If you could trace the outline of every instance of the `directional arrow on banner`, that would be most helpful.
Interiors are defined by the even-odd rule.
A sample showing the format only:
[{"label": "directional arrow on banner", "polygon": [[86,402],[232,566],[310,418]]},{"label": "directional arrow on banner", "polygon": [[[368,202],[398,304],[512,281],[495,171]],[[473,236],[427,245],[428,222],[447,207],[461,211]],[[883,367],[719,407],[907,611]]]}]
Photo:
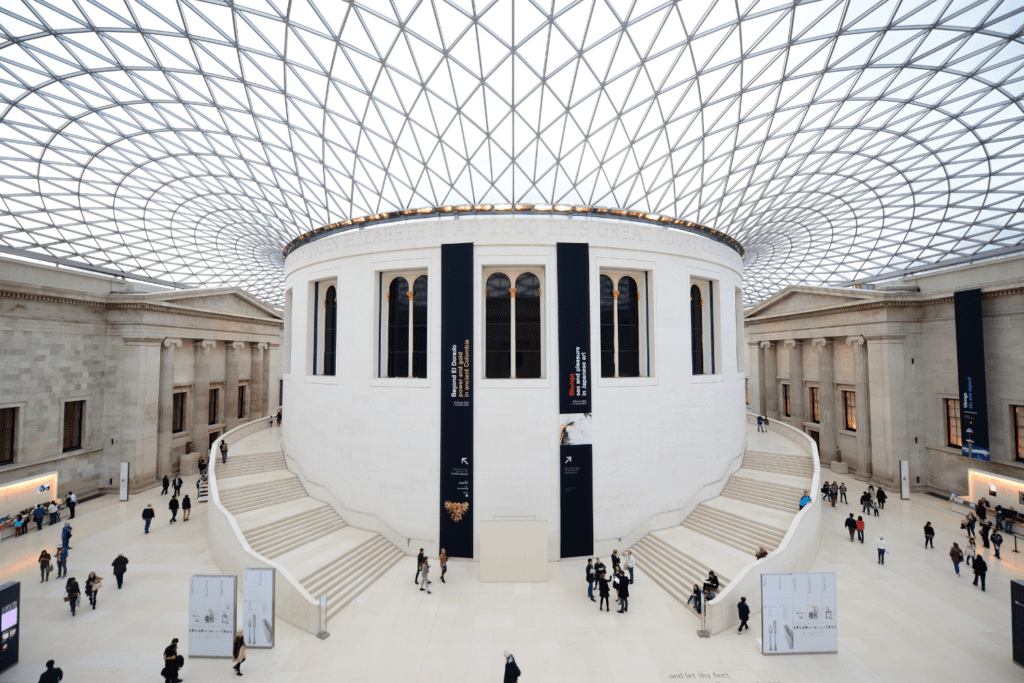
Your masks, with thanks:
[{"label": "directional arrow on banner", "polygon": [[468,464],[468,462],[467,458],[463,457],[461,460],[461,463],[464,464]]},{"label": "directional arrow on banner", "polygon": [[567,456],[566,459],[565,464],[567,464],[571,463],[572,459],[572,457],[571,456]]}]

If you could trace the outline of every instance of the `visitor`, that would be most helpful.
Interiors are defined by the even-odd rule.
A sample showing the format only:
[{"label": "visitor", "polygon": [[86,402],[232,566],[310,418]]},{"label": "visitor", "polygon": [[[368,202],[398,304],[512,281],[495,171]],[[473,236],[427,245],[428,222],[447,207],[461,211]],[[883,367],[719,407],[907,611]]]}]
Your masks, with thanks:
[{"label": "visitor", "polygon": [[162,479],[162,488],[161,495],[167,494],[170,486],[170,480],[168,476],[164,475]]},{"label": "visitor", "polygon": [[118,589],[122,589],[124,574],[126,573],[129,560],[121,554],[119,554],[112,563],[113,571],[117,581]]},{"label": "visitor", "polygon": [[69,519],[75,519],[75,509],[77,505],[77,496],[73,492],[69,491],[66,501],[67,506],[70,512]]},{"label": "visitor", "polygon": [[934,529],[930,523],[930,520],[924,525],[925,548],[931,547],[934,549],[933,539],[935,534]]},{"label": "visitor", "polygon": [[90,572],[85,583],[85,593],[94,611],[96,606],[98,591],[101,585],[102,579],[96,576],[95,572]]},{"label": "visitor", "polygon": [[234,639],[233,648],[233,654],[232,661],[234,665],[234,669],[238,677],[243,675],[240,669],[241,665],[246,659],[246,649],[243,632],[242,630],[238,630]]},{"label": "visitor", "polygon": [[206,474],[206,461],[201,455],[197,463],[199,472],[201,476]]},{"label": "visitor", "polygon": [[42,530],[43,523],[43,519],[46,513],[44,508],[42,504],[38,504],[33,511],[33,515],[38,531]]},{"label": "visitor", "polygon": [[838,488],[837,483],[833,482],[830,487],[829,498],[832,508],[834,508],[838,499]]},{"label": "visitor", "polygon": [[183,521],[188,521],[192,505],[188,494],[186,494],[181,504],[181,508],[183,512]]},{"label": "visitor", "polygon": [[588,596],[591,601],[595,601],[593,594],[593,585],[595,580],[595,576],[593,566],[593,558],[588,558],[586,570],[585,569],[586,580],[588,584]]},{"label": "visitor", "polygon": [[617,613],[624,613],[628,611],[629,581],[624,572],[620,568],[619,572],[618,591],[618,595],[620,607]]},{"label": "visitor", "polygon": [[59,683],[63,677],[63,671],[59,668],[55,668],[55,664],[54,660],[48,660],[46,663],[47,670],[40,676],[39,683]]},{"label": "visitor", "polygon": [[599,611],[600,611],[606,608],[610,613],[610,605],[609,600],[610,594],[608,581],[604,571],[598,572],[599,602]]},{"label": "visitor", "polygon": [[848,531],[850,536],[850,542],[854,542],[855,533],[857,529],[857,523],[854,518],[854,514],[850,513],[848,518],[845,520],[844,524]]},{"label": "visitor", "polygon": [[876,494],[876,499],[880,507],[883,509],[887,498],[887,495],[883,489],[879,488]]},{"label": "visitor", "polygon": [[611,588],[616,594],[616,601],[618,605],[620,599],[618,595],[618,587],[620,579],[620,571],[617,565],[613,568],[612,573]]},{"label": "visitor", "polygon": [[876,540],[876,545],[878,552],[878,564],[884,565],[884,558],[887,547],[883,537],[881,536]]},{"label": "visitor", "polygon": [[57,546],[55,553],[55,557],[57,564],[58,575],[57,578],[66,577],[67,573],[66,563],[67,559],[67,550],[62,546]]},{"label": "visitor", "polygon": [[222,438],[219,448],[222,458],[222,464],[226,464],[228,453],[228,446],[226,442]]},{"label": "visitor", "polygon": [[504,651],[504,655],[506,662],[503,683],[517,683],[518,679],[521,674],[519,667],[518,667],[512,654],[508,650]]},{"label": "visitor", "polygon": [[765,415],[763,420],[764,426],[764,431],[768,433],[769,422],[769,418]]},{"label": "visitor", "polygon": [[19,513],[16,518],[14,525],[15,531],[15,537],[22,535],[24,527],[24,522],[22,517]]},{"label": "visitor", "polygon": [[705,604],[716,597],[716,593],[713,589],[709,587],[705,587],[703,593],[703,597]]},{"label": "visitor", "polygon": [[1005,511],[1001,505],[996,505],[994,509],[996,518],[996,530],[1003,530],[1003,523]]},{"label": "visitor", "polygon": [[441,573],[440,578],[442,583],[446,583],[445,578],[447,567],[448,557],[446,552],[443,547],[440,552],[439,559],[439,564],[441,569]]},{"label": "visitor", "polygon": [[145,533],[148,534],[150,529],[151,522],[155,516],[155,512],[152,506],[152,504],[148,504],[146,508],[142,511],[142,517],[145,522]]},{"label": "visitor", "polygon": [[826,481],[823,485],[821,489],[822,496],[822,500],[827,500],[830,495],[830,489],[831,491],[830,483]]},{"label": "visitor", "polygon": [[949,555],[954,565],[955,572],[959,576],[960,574],[959,565],[963,560],[964,555],[958,544],[954,542],[950,550]]},{"label": "visitor", "polygon": [[869,507],[871,503],[871,496],[866,490],[860,498],[860,502],[862,506],[862,512],[866,514],[870,512]]},{"label": "visitor", "polygon": [[41,575],[41,582],[48,580],[49,573],[52,569],[51,560],[51,556],[44,548],[39,557],[38,561],[40,565]]},{"label": "visitor", "polygon": [[760,432],[764,431],[763,426],[763,422],[762,417],[758,414],[757,419],[758,432]]},{"label": "visitor", "polygon": [[872,507],[873,512],[875,517],[881,516],[880,515],[880,506],[877,500],[873,502]]},{"label": "visitor", "polygon": [[709,574],[703,585],[705,589],[709,588],[709,587],[716,591],[719,587],[720,583],[719,579],[714,571],[709,571]]},{"label": "visitor", "polygon": [[160,675],[164,676],[165,683],[180,683],[178,676],[178,672],[183,659],[179,659],[177,648],[178,638],[174,638],[169,646],[164,650],[163,657],[165,663]]},{"label": "visitor", "polygon": [[52,525],[56,524],[59,520],[59,507],[55,501],[51,501],[49,506],[48,511],[50,517],[49,524]]},{"label": "visitor", "polygon": [[848,504],[847,495],[847,488],[845,484],[846,483],[842,483],[839,488],[840,499],[844,504]]},{"label": "visitor", "polygon": [[856,525],[858,540],[863,544],[864,540],[864,536],[865,524],[862,517],[858,515]]},{"label": "visitor", "polygon": [[69,544],[72,533],[72,528],[69,522],[65,522],[63,529],[62,527],[61,536],[62,544],[65,550],[69,550],[72,549]]},{"label": "visitor", "polygon": [[429,587],[430,582],[429,579],[429,560],[425,557],[424,557],[421,568],[421,573],[422,575],[420,591],[425,591],[431,594]]},{"label": "visitor", "polygon": [[276,422],[278,427],[280,427],[282,422],[282,410],[279,409],[276,416]]},{"label": "visitor", "polygon": [[1003,541],[1002,536],[997,529],[992,535],[991,538],[995,558],[1000,559],[1000,547]]},{"label": "visitor", "polygon": [[968,539],[968,543],[966,547],[966,551],[965,555],[966,559],[966,564],[972,567],[974,559],[977,557],[976,542],[973,537]]},{"label": "visitor", "polygon": [[701,605],[702,597],[700,587],[694,584],[691,595],[687,601],[688,606],[692,602],[697,613],[701,615]]},{"label": "visitor", "polygon": [[1004,531],[1007,533],[1013,533],[1013,527],[1017,517],[1015,509],[1012,505],[1008,510],[1004,511]]},{"label": "visitor", "polygon": [[620,564],[620,559],[618,555],[618,549],[613,549],[611,557],[611,561],[612,571],[615,572]]},{"label": "visitor", "polygon": [[178,510],[180,506],[176,496],[172,495],[172,497],[169,503],[168,507],[171,512],[171,516],[170,523],[174,523],[176,521],[176,517]]},{"label": "visitor", "polygon": [[745,628],[749,630],[748,620],[750,613],[750,609],[745,597],[741,597],[737,606],[738,608],[738,613],[740,621],[740,625],[738,633],[742,633]]},{"label": "visitor", "polygon": [[77,601],[80,595],[80,591],[79,586],[75,578],[71,577],[66,584],[66,590],[65,601],[69,603],[72,616],[75,615]]},{"label": "visitor", "polygon": [[419,553],[417,557],[417,569],[416,574],[414,580],[414,585],[419,585],[419,577],[425,557],[423,548],[420,548]]},{"label": "visitor", "polygon": [[812,501],[811,497],[809,496],[809,492],[805,490],[804,493],[799,502],[799,509],[801,510],[808,504]]},{"label": "visitor", "polygon": [[595,563],[594,567],[595,575],[599,576],[600,575],[606,572],[606,567],[603,562],[599,558],[595,558]]},{"label": "visitor", "polygon": [[968,535],[973,538],[975,535],[975,530],[977,521],[977,517],[972,513],[968,513],[967,520],[968,524],[967,529]]},{"label": "visitor", "polygon": [[762,545],[755,554],[755,560],[759,560],[764,558],[768,556],[768,552]]},{"label": "visitor", "polygon": [[987,519],[987,513],[989,504],[986,498],[982,497],[975,506],[975,510],[979,520],[984,521]]},{"label": "visitor", "polygon": [[627,568],[629,575],[629,583],[633,585],[634,579],[635,559],[633,558],[633,554],[630,549],[627,553],[626,562]]},{"label": "visitor", "polygon": [[981,584],[981,590],[985,593],[985,579],[987,571],[987,564],[983,557],[977,557],[974,561],[973,566],[975,577],[973,584],[976,587],[980,578]]},{"label": "visitor", "polygon": [[174,479],[172,483],[174,491],[174,496],[181,496],[180,491],[182,484],[183,486],[183,481],[179,475]]},{"label": "visitor", "polygon": [[980,528],[979,535],[981,536],[984,548],[990,548],[989,538],[991,531],[992,523],[986,519],[982,519],[980,523]]}]

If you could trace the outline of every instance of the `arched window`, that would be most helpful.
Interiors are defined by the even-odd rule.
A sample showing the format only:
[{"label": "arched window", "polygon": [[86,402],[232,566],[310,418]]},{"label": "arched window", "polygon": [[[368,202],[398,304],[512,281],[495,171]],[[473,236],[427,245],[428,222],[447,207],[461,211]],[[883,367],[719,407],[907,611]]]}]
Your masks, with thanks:
[{"label": "arched window", "polygon": [[608,276],[602,274],[599,281],[600,285],[600,330],[601,360],[601,377],[615,377],[615,302],[613,294],[614,286],[612,279]]},{"label": "arched window", "polygon": [[486,352],[485,373],[487,378],[509,378],[511,369],[511,282],[509,277],[503,273],[494,273],[488,277],[486,284],[485,319],[485,332]]},{"label": "arched window", "polygon": [[415,279],[413,290],[414,294],[412,316],[412,377],[421,378],[427,378],[427,307],[428,279],[425,274]]},{"label": "arched window", "polygon": [[541,336],[540,279],[532,273],[527,272],[517,276],[514,299],[515,323],[514,332],[516,355],[516,378],[539,378],[541,374]]},{"label": "arched window", "polygon": [[618,377],[640,377],[640,341],[639,318],[639,292],[636,281],[630,276],[621,277],[618,283],[617,313],[618,339]]},{"label": "arched window", "polygon": [[388,292],[388,336],[387,377],[409,377],[409,288],[407,280],[402,277],[397,277],[392,280]]},{"label": "arched window", "polygon": [[323,362],[324,375],[332,376],[336,374],[337,317],[337,298],[335,286],[329,286],[325,295],[325,316]]},{"label": "arched window", "polygon": [[704,374],[704,344],[702,298],[700,288],[696,285],[692,285],[690,292],[691,341],[692,361],[692,374],[697,375]]}]

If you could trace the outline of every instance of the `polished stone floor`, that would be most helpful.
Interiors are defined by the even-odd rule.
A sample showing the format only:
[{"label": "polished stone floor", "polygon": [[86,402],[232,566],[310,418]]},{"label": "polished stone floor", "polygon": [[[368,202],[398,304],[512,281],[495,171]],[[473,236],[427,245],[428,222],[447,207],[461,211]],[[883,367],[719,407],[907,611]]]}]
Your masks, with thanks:
[{"label": "polished stone floor", "polygon": [[[840,650],[838,654],[766,657],[758,652],[760,629],[756,616],[751,631],[741,636],[728,632],[707,640],[696,637],[697,618],[638,572],[627,615],[600,612],[586,599],[581,562],[554,563],[548,584],[480,584],[474,563],[453,562],[448,585],[435,580],[431,596],[413,587],[414,558],[404,559],[330,623],[331,636],[323,642],[280,621],[273,650],[251,650],[242,670],[249,681],[471,682],[501,680],[503,649],[514,651],[523,673],[522,683],[582,681],[636,683],[682,679],[770,683],[851,683],[903,681],[1019,680],[1023,674],[1011,661],[1009,580],[1024,579],[1024,564],[1006,543],[1003,562],[991,561],[986,594],[973,587],[969,576],[956,577],[947,553],[952,540],[959,540],[958,517],[944,500],[916,493],[908,502],[891,498],[882,517],[868,520],[866,544],[850,543],[841,522],[855,504],[826,510],[822,548],[812,570],[837,572],[840,589]],[[3,683],[36,683],[48,658],[55,658],[70,683],[160,682],[161,650],[175,636],[186,642],[188,576],[218,572],[207,549],[205,505],[197,505],[190,522],[169,525],[165,497],[155,489],[122,504],[112,495],[79,505],[68,570],[82,582],[90,570],[108,578],[95,610],[83,609],[73,619],[62,599],[64,581],[39,584],[36,558],[44,545],[52,552],[58,539],[57,527],[0,543],[0,582],[23,581],[21,664],[0,676]],[[233,674],[228,660],[189,659],[181,673],[186,683],[228,680]],[[123,591],[118,591],[109,565],[119,551],[131,560]],[[152,533],[144,536],[140,510],[151,501],[159,511]],[[936,550],[924,550],[922,528],[927,519],[937,528]],[[877,565],[874,539],[882,533],[890,545],[884,567]],[[864,485],[846,478],[854,501]]]}]

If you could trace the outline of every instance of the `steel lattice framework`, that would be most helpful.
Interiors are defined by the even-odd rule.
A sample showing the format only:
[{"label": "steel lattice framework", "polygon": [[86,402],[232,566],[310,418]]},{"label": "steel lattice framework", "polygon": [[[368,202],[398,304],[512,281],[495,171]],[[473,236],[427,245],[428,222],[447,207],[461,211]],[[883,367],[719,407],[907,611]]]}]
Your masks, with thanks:
[{"label": "steel lattice framework", "polygon": [[2,0],[0,9],[0,250],[185,286],[234,285],[279,303],[283,245],[312,228],[361,215],[421,206],[520,202],[612,206],[684,218],[729,234],[745,246],[748,304],[788,284],[841,283],[954,259],[1023,249],[1024,146],[1024,0],[686,0],[380,0],[365,3],[336,0]]}]

